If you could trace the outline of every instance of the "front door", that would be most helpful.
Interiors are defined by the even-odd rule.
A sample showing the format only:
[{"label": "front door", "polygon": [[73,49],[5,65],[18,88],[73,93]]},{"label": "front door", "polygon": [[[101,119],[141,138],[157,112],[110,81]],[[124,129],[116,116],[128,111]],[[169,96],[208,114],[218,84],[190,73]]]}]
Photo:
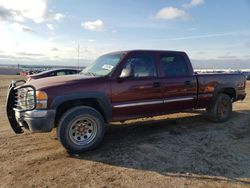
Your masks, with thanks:
[{"label": "front door", "polygon": [[122,74],[122,70],[125,69],[130,70],[130,74],[123,78],[118,78],[112,81],[111,85],[112,89],[112,104],[113,120],[123,120],[132,118],[136,118],[153,115],[161,113],[163,105],[163,100],[157,70],[156,60],[156,56],[152,53],[148,52],[137,52],[129,55],[125,61],[122,67],[121,72],[118,77]]}]

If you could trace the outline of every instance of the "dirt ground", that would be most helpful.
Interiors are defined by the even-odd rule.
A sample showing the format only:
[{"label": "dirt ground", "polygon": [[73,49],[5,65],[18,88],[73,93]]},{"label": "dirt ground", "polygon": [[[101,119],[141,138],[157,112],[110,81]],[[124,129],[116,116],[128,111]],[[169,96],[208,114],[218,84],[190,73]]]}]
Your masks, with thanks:
[{"label": "dirt ground", "polygon": [[[128,122],[124,124],[114,124],[110,125],[103,142],[97,150],[80,155],[71,155],[66,152],[57,140],[55,132],[43,134],[34,134],[26,133],[22,135],[15,135],[8,125],[5,113],[5,99],[8,85],[12,79],[17,79],[17,76],[0,76],[0,175],[0,187],[108,187],[174,187],[178,188],[187,187],[250,187],[250,99],[249,95],[243,102],[235,102],[233,116],[228,122],[220,124],[212,123],[201,114],[194,114],[182,113]],[[246,92],[250,93],[250,81]]]}]

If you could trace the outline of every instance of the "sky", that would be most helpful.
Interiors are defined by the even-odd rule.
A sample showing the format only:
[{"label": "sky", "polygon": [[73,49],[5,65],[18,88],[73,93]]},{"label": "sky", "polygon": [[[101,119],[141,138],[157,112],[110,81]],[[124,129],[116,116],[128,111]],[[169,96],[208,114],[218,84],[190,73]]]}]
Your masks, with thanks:
[{"label": "sky", "polygon": [[82,67],[104,53],[121,50],[140,49],[178,50],[187,52],[193,63],[195,68],[250,68],[250,0],[136,0],[75,0],[71,1],[67,0],[0,0],[0,64],[12,63],[19,64],[56,65],[78,65],[78,47],[79,49],[79,62]]}]

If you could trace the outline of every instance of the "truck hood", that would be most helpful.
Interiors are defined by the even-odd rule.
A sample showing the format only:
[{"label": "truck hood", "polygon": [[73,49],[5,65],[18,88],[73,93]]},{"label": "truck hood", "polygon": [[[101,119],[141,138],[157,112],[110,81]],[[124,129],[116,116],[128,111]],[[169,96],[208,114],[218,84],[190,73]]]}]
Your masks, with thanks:
[{"label": "truck hood", "polygon": [[85,80],[98,78],[99,77],[90,76],[82,74],[78,74],[80,75],[70,75],[60,76],[50,77],[33,80],[30,81],[25,84],[27,85],[31,85],[35,87],[37,89],[35,90],[40,90],[44,88],[48,88],[50,87],[62,85],[75,83],[78,82]]}]

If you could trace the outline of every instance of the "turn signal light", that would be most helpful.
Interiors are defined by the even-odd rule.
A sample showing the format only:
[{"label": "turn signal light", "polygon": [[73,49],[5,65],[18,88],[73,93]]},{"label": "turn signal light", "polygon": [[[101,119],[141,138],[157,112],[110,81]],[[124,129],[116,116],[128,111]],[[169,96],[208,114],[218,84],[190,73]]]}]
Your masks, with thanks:
[{"label": "turn signal light", "polygon": [[42,91],[37,91],[36,94],[36,100],[37,98],[36,103],[36,109],[46,109],[47,107],[47,103],[48,97],[46,93]]},{"label": "turn signal light", "polygon": [[38,100],[47,100],[48,98],[47,94],[45,92],[41,91],[37,91],[36,94],[37,101]]}]

